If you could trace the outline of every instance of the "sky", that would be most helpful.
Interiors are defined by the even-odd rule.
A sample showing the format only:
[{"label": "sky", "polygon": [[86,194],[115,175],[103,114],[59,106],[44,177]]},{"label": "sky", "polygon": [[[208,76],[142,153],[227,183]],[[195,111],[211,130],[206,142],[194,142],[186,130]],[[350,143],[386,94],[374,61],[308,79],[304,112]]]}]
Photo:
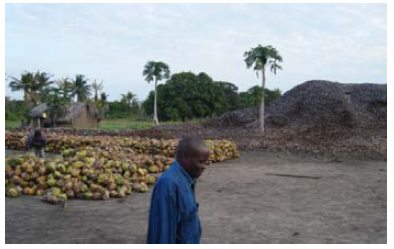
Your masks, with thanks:
[{"label": "sky", "polygon": [[[130,91],[136,94],[139,100],[144,100],[153,88],[153,84],[148,84],[142,75],[143,68],[148,60],[162,61],[170,66],[171,74],[190,71],[194,73],[205,72],[215,80],[231,82],[243,92],[262,81],[252,69],[246,69],[243,53],[260,44],[264,46],[271,45],[277,49],[283,58],[282,71],[267,74],[267,87],[270,89],[279,88],[283,93],[308,80],[318,79],[336,81],[346,83],[387,83],[387,4],[179,4],[7,4],[5,6],[5,67],[6,77],[18,77],[25,71],[43,71],[52,74],[54,80],[66,77],[73,78],[77,74],[84,74],[91,82],[95,79],[104,82],[104,90],[109,96],[109,100],[120,99],[121,94]],[[22,99],[22,93],[12,92],[5,83],[5,94],[13,98]]]}]

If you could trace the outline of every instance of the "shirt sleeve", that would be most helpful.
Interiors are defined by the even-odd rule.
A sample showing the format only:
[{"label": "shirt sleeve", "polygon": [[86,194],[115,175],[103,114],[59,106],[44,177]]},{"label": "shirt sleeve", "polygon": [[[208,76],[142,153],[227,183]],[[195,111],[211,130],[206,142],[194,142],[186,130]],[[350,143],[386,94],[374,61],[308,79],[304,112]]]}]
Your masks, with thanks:
[{"label": "shirt sleeve", "polygon": [[158,184],[156,185],[152,194],[151,204],[149,218],[149,225],[147,239],[147,244],[175,244],[176,242],[177,235],[178,217],[176,197],[174,192],[169,185],[168,182],[158,182]]}]

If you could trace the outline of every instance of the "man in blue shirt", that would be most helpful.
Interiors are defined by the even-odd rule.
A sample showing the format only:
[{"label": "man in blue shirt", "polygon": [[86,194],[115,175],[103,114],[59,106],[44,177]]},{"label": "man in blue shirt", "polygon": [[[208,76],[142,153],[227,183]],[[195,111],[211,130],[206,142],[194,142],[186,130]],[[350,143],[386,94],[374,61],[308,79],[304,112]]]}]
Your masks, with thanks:
[{"label": "man in blue shirt", "polygon": [[205,169],[209,158],[209,149],[203,141],[197,137],[189,137],[181,140],[177,149],[176,160],[167,171],[162,174],[155,186],[152,194],[149,218],[149,225],[147,239],[147,243],[152,244],[186,244],[188,243],[197,244],[201,242],[201,226],[198,213],[199,204],[195,200],[195,189],[196,179],[198,179]]}]

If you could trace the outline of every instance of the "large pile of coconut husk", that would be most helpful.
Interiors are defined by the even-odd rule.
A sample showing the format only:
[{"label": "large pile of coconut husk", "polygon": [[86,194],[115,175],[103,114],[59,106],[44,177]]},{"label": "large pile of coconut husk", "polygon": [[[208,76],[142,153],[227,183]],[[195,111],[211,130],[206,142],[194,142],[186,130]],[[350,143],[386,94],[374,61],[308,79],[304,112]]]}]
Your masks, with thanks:
[{"label": "large pile of coconut husk", "polygon": [[259,113],[259,107],[227,113],[219,117],[203,122],[206,132],[200,132],[201,136],[207,136],[212,138],[229,139],[234,140],[240,149],[259,149],[279,151],[284,151],[315,155],[322,155],[332,157],[348,157],[362,159],[386,160],[387,152],[387,84],[343,84],[326,81],[308,81],[287,92],[279,99],[273,102],[266,108],[265,119],[266,133],[262,134],[260,130]]},{"label": "large pile of coconut husk", "polygon": [[80,148],[77,150],[63,150],[63,158],[39,160],[34,156],[27,154],[20,156],[14,157],[6,161],[5,173],[6,195],[13,197],[21,195],[32,195],[43,196],[43,200],[56,205],[61,200],[66,200],[72,198],[95,199],[108,199],[111,197],[123,197],[134,192],[147,192],[148,188],[147,184],[152,184],[156,181],[156,177],[153,173],[157,173],[163,171],[169,167],[173,160],[170,158],[166,158],[158,156],[138,155],[130,151],[111,149],[105,149],[91,148]]},{"label": "large pile of coconut husk", "polygon": [[[175,158],[176,150],[179,140],[177,139],[160,139],[137,137],[126,137],[118,136],[109,138],[105,136],[86,136],[64,135],[48,134],[46,137],[46,145],[45,150],[49,152],[54,152],[59,153],[68,149],[77,149],[83,147],[113,148],[130,149],[139,154],[160,155]],[[208,146],[210,150],[210,161],[217,162],[228,160],[239,157],[239,153],[237,147],[234,142],[227,140],[212,140],[208,139],[204,141]],[[5,144],[7,149],[22,150],[24,147],[28,138],[28,134],[21,132],[6,132],[5,137]]]},{"label": "large pile of coconut husk", "polygon": [[[148,192],[148,184],[153,184],[156,180],[156,174],[165,171],[174,160],[177,145],[179,141],[174,139],[170,140],[142,138],[115,137],[111,139],[107,137],[95,137],[65,136],[50,134],[47,139],[46,149],[52,152],[61,152],[62,158],[39,160],[34,156],[27,154],[6,160],[5,174],[6,190],[6,195],[13,197],[21,195],[32,195],[43,196],[43,200],[52,204],[56,204],[71,198],[96,199],[108,199],[112,197],[123,197],[133,192]],[[205,140],[211,152],[209,162],[217,162],[239,157],[237,148],[233,142],[224,141]],[[27,133],[15,133],[6,132],[6,147],[14,149],[22,149],[27,139]]]},{"label": "large pile of coconut husk", "polygon": [[[344,84],[327,81],[315,81],[308,81],[295,87],[286,93],[279,99],[270,104],[266,109],[265,117],[266,125],[273,127],[309,127],[319,126],[352,128],[357,127],[366,128],[387,127],[387,84]],[[254,122],[253,127],[258,127],[259,123],[254,121],[259,120],[259,107],[256,107],[223,114],[222,116],[209,120],[203,124],[207,127],[243,127]]]},{"label": "large pile of coconut husk", "polygon": [[255,121],[259,114],[259,107],[251,107],[253,108],[248,108],[226,113],[217,118],[214,118],[206,120],[203,124],[206,127],[242,127],[247,125]]},{"label": "large pile of coconut husk", "polygon": [[309,81],[297,86],[287,92],[277,101],[270,106],[267,111],[267,123],[270,124],[280,123],[284,126],[334,126],[350,128],[359,127],[367,128],[386,127],[387,117],[387,84],[343,84],[326,81]]},{"label": "large pile of coconut husk", "polygon": [[[134,136],[136,135],[136,131],[132,129],[112,130],[107,130],[89,129],[85,129],[65,127],[58,127],[54,128],[52,127],[50,128],[41,128],[41,131],[46,134],[65,135],[91,136]],[[26,133],[32,132],[31,128],[29,127],[19,127],[12,130],[14,132],[28,132]]]},{"label": "large pile of coconut husk", "polygon": [[[71,198],[98,199],[107,199],[111,197],[123,197],[133,192],[148,192],[148,184],[153,184],[156,180],[156,174],[165,171],[175,159],[176,151],[179,139],[163,139],[117,136],[113,137],[103,136],[84,136],[47,133],[45,151],[60,153],[63,158],[39,160],[34,156],[26,155],[14,157],[6,161],[5,173],[6,177],[6,195],[13,197],[21,195],[32,195],[43,196],[43,200],[52,204],[56,204]],[[226,140],[205,140],[210,152],[209,162],[218,162],[239,157],[237,148],[234,142]],[[23,150],[26,144],[29,133],[25,132],[5,132],[5,144],[7,149]]]}]

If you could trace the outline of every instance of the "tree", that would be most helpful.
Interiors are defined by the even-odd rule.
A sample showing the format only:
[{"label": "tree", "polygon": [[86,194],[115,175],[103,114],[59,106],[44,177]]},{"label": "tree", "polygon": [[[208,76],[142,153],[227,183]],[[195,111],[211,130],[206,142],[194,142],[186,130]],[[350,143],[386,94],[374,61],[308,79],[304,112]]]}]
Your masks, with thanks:
[{"label": "tree", "polygon": [[72,81],[70,81],[68,77],[66,77],[57,81],[58,88],[61,90],[63,99],[68,101],[66,102],[69,103],[71,102],[71,97],[73,90],[73,85]]},{"label": "tree", "polygon": [[28,102],[32,101],[31,87],[34,83],[33,84],[34,78],[34,73],[28,72],[26,72],[21,74],[20,79],[14,77],[10,77],[11,81],[10,80],[9,86],[11,89],[11,91],[23,91],[24,101]]},{"label": "tree", "polygon": [[154,115],[153,119],[154,125],[158,125],[159,123],[157,115],[157,85],[158,81],[160,81],[164,79],[168,79],[170,76],[170,70],[168,65],[163,62],[159,61],[158,62],[154,61],[148,61],[145,66],[143,72],[143,76],[145,76],[145,80],[149,83],[152,81],[156,82],[155,83],[154,90]]},{"label": "tree", "polygon": [[[239,108],[247,108],[254,107],[260,104],[261,104],[262,94],[262,87],[257,85],[250,88],[245,92],[243,92],[239,93]],[[279,89],[270,90],[266,87],[264,90],[265,95],[264,98],[265,105],[268,105],[273,101],[281,97],[281,93]]]},{"label": "tree", "polygon": [[5,98],[5,120],[15,120],[13,121],[23,120],[24,123],[29,120],[29,116],[27,115],[30,109],[29,104],[28,106],[29,103],[23,100],[14,100],[7,96]]},{"label": "tree", "polygon": [[99,111],[99,116],[100,120],[104,118],[105,114],[109,109],[109,107],[107,99],[108,95],[104,92],[101,92],[100,94],[100,98],[97,103],[97,107]]},{"label": "tree", "polygon": [[225,95],[226,101],[225,101],[228,105],[225,106],[225,112],[229,111],[233,111],[238,109],[240,104],[239,101],[239,97],[237,91],[238,91],[238,87],[237,87],[233,84],[229,82],[216,81],[215,84],[218,84],[221,89],[221,91],[223,91]]},{"label": "tree", "polygon": [[[276,75],[277,70],[282,68],[278,63],[283,60],[278,51],[273,47],[269,45],[264,47],[260,45],[256,47],[251,49],[252,50],[244,52],[244,60],[248,69],[249,68],[253,67],[253,70],[255,70],[258,78],[258,72],[261,71],[262,77],[262,89],[264,92],[266,80],[266,67],[269,66],[270,70]],[[264,120],[264,98],[265,94],[262,94],[261,104],[260,109],[260,124],[261,130],[263,134],[265,133]]]},{"label": "tree", "polygon": [[43,90],[48,87],[54,82],[50,80],[51,75],[47,73],[37,71],[36,73],[28,72],[22,73],[20,79],[11,76],[11,80],[9,86],[12,91],[24,91],[24,100],[34,105],[40,104],[42,98]]},{"label": "tree", "polygon": [[87,84],[87,80],[84,75],[76,75],[75,79],[73,80],[73,84],[72,88],[73,88],[71,97],[72,95],[73,99],[76,95],[77,99],[77,102],[83,102],[87,101],[90,95],[91,86]]},{"label": "tree", "polygon": [[54,127],[56,126],[57,118],[65,113],[67,104],[69,103],[69,99],[64,97],[64,94],[62,89],[60,88],[53,87],[49,88],[45,88],[45,102],[47,103],[49,107],[51,120]]},{"label": "tree", "polygon": [[[238,98],[236,91],[228,95],[226,94],[231,92],[229,90],[236,90],[228,85],[233,86],[231,83],[221,83],[213,81],[206,73],[200,73],[197,75],[191,72],[183,72],[181,73],[173,74],[169,80],[164,84],[158,86],[157,100],[158,108],[158,117],[162,120],[179,120],[186,121],[187,119],[198,118],[205,118],[219,115],[226,111],[229,111],[237,101],[227,96],[234,95],[235,98]],[[142,104],[147,114],[149,115],[153,113],[154,91],[151,91],[147,98]]]},{"label": "tree", "polygon": [[102,82],[97,82],[97,80],[94,80],[92,84],[92,86],[94,93],[94,100],[97,105],[99,95],[103,89],[104,85],[103,87],[103,82],[101,81]]},{"label": "tree", "polygon": [[35,103],[38,104],[42,102],[42,98],[43,92],[44,89],[49,87],[50,85],[54,83],[55,82],[51,80],[52,75],[48,74],[49,73],[41,72],[37,71],[34,76],[34,83],[32,86],[32,91],[34,94]]},{"label": "tree", "polygon": [[136,98],[136,95],[133,93],[129,91],[125,94],[121,94],[121,101],[125,102],[126,103],[131,107],[133,102]]},{"label": "tree", "polygon": [[121,102],[123,102],[127,104],[130,109],[130,114],[138,114],[140,111],[140,105],[138,101],[137,96],[133,93],[129,91],[125,94],[122,94],[121,97]]},{"label": "tree", "polygon": [[100,96],[100,100],[104,103],[108,103],[107,102],[108,95],[104,92],[101,92]]}]

